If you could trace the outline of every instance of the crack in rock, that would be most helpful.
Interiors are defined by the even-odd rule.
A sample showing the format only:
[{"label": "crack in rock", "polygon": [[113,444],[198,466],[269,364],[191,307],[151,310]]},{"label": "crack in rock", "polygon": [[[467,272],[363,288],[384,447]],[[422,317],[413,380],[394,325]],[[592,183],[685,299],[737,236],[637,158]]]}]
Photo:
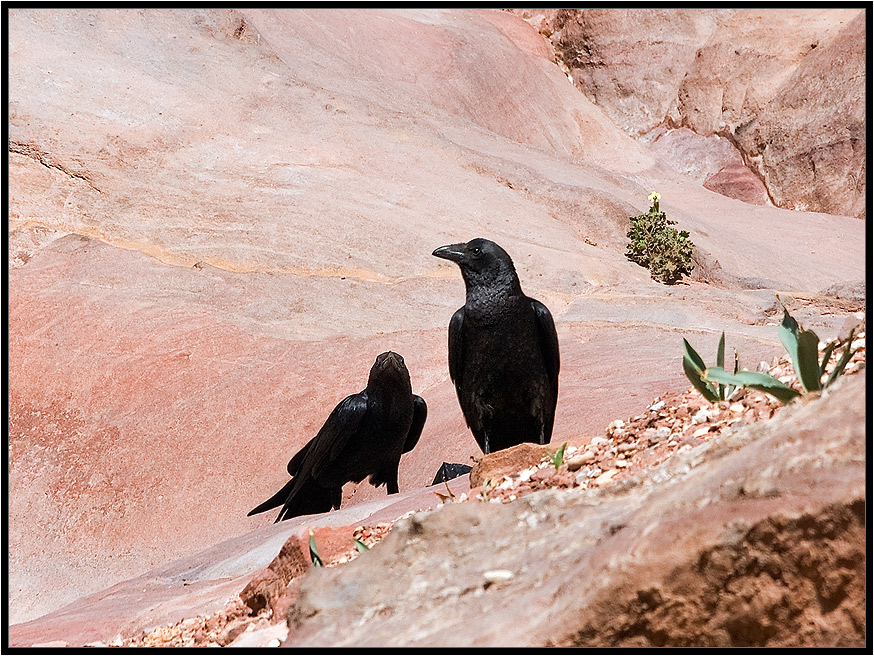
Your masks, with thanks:
[{"label": "crack in rock", "polygon": [[71,178],[83,181],[99,194],[103,192],[85,175],[69,171],[64,165],[55,163],[49,159],[51,156],[32,144],[10,140],[8,148],[9,152],[19,154],[35,160],[45,167],[51,169],[59,171]]}]

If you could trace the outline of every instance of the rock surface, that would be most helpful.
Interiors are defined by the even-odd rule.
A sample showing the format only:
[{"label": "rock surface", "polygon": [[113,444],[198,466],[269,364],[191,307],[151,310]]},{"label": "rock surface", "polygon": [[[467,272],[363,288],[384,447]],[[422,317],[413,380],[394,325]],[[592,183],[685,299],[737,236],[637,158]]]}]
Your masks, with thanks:
[{"label": "rock surface", "polygon": [[764,184],[771,201],[781,207],[864,217],[865,125],[864,101],[865,17],[863,10],[850,8],[684,9],[515,9],[551,41],[557,57],[579,87],[629,135],[643,135],[658,127],[687,127],[703,137],[722,135],[740,150],[748,172],[727,171],[707,187],[722,194],[747,200],[750,173],[755,173]]},{"label": "rock surface", "polygon": [[303,583],[298,604],[290,609],[287,646],[702,646],[863,646],[865,639],[864,591],[865,481],[865,380],[859,376],[843,380],[819,399],[786,408],[776,419],[724,436],[688,451],[634,480],[592,492],[546,490],[507,504],[452,504],[398,522],[387,538],[369,553],[342,568],[313,572]]},{"label": "rock surface", "polygon": [[[688,386],[679,365],[680,336],[693,335],[711,353],[722,330],[752,363],[781,352],[773,331],[775,291],[825,340],[835,335],[847,314],[864,307],[864,224],[852,218],[753,206],[708,191],[617,128],[606,114],[570,84],[533,27],[508,12],[453,10],[141,10],[10,9],[9,188],[9,558],[10,622],[21,623],[234,537],[267,528],[273,517],[244,515],[285,481],[285,462],[316,432],[339,399],[360,389],[376,354],[391,348],[405,356],[415,391],[429,403],[429,418],[419,445],[401,463],[401,491],[420,490],[443,461],[465,463],[480,453],[464,424],[446,368],[446,327],[464,292],[456,269],[429,256],[436,245],[482,236],[498,240],[515,259],[525,292],[547,303],[555,316],[563,355],[554,437],[559,443],[598,433],[613,419],[637,414],[652,397]],[[665,288],[623,257],[628,216],[642,213],[651,189],[662,192],[662,207],[698,244],[706,277]],[[365,484],[344,494],[344,510],[388,498]]]}]

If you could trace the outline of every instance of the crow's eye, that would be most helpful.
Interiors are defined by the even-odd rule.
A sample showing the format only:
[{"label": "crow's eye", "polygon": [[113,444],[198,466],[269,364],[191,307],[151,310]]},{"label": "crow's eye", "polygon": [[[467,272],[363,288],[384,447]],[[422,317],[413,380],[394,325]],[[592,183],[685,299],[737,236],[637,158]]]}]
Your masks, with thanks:
[{"label": "crow's eye", "polygon": [[480,255],[481,251],[481,249],[477,247],[474,247],[471,252],[472,252],[473,255],[478,256]]}]

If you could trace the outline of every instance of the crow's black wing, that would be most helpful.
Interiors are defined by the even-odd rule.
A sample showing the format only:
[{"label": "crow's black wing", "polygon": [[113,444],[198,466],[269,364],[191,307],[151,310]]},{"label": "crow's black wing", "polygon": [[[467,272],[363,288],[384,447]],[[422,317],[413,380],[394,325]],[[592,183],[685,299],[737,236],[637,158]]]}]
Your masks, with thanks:
[{"label": "crow's black wing", "polygon": [[336,406],[318,433],[288,464],[289,471],[294,470],[294,477],[285,503],[277,521],[283,518],[294,504],[295,497],[310,484],[311,479],[318,482],[321,476],[339,456],[357,430],[367,410],[367,393],[361,392],[347,397]]},{"label": "crow's black wing", "polygon": [[409,452],[415,447],[421,435],[427,416],[427,405],[423,398],[417,395],[413,395],[413,416],[411,425],[406,437],[403,449],[403,453]]},{"label": "crow's black wing", "polygon": [[367,410],[368,398],[366,391],[361,392],[347,397],[336,406],[318,433],[313,439],[307,455],[301,466],[301,473],[305,472],[317,480],[340,455],[356,432]]},{"label": "crow's black wing", "polygon": [[455,384],[457,390],[461,389],[464,366],[463,358],[464,354],[462,329],[464,316],[464,308],[462,307],[454,313],[450,321],[449,328],[449,341],[448,346],[450,378]]},{"label": "crow's black wing", "polygon": [[553,394],[553,398],[557,400],[558,390],[558,381],[560,362],[558,339],[553,319],[548,308],[537,300],[531,299],[531,306],[534,311],[538,333],[538,342]]}]

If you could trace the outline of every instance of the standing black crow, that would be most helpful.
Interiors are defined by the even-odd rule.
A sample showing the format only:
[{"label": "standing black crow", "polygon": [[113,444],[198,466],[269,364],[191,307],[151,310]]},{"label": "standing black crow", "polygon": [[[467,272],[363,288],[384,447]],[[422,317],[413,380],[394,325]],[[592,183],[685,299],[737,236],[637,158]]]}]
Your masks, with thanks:
[{"label": "standing black crow", "polygon": [[367,385],[363,391],[346,397],[334,409],[316,436],[291,458],[287,468],[292,478],[280,491],[248,513],[252,515],[283,505],[276,522],[297,516],[329,511],[340,507],[343,485],[348,481],[361,482],[367,475],[375,488],[385,483],[389,494],[398,493],[398,469],[401,455],[412,450],[418,441],[426,419],[427,407],[424,399],[412,393],[409,373],[400,354],[389,351],[379,355],[371,369]]},{"label": "standing black crow", "polygon": [[466,304],[453,314],[449,327],[449,373],[454,383],[463,415],[484,454],[524,442],[547,444],[551,438],[558,392],[558,379],[560,362],[558,340],[552,316],[544,305],[523,293],[511,258],[501,247],[489,240],[475,239],[467,243],[444,246],[433,251],[434,256],[456,262],[459,266],[466,286]]}]

